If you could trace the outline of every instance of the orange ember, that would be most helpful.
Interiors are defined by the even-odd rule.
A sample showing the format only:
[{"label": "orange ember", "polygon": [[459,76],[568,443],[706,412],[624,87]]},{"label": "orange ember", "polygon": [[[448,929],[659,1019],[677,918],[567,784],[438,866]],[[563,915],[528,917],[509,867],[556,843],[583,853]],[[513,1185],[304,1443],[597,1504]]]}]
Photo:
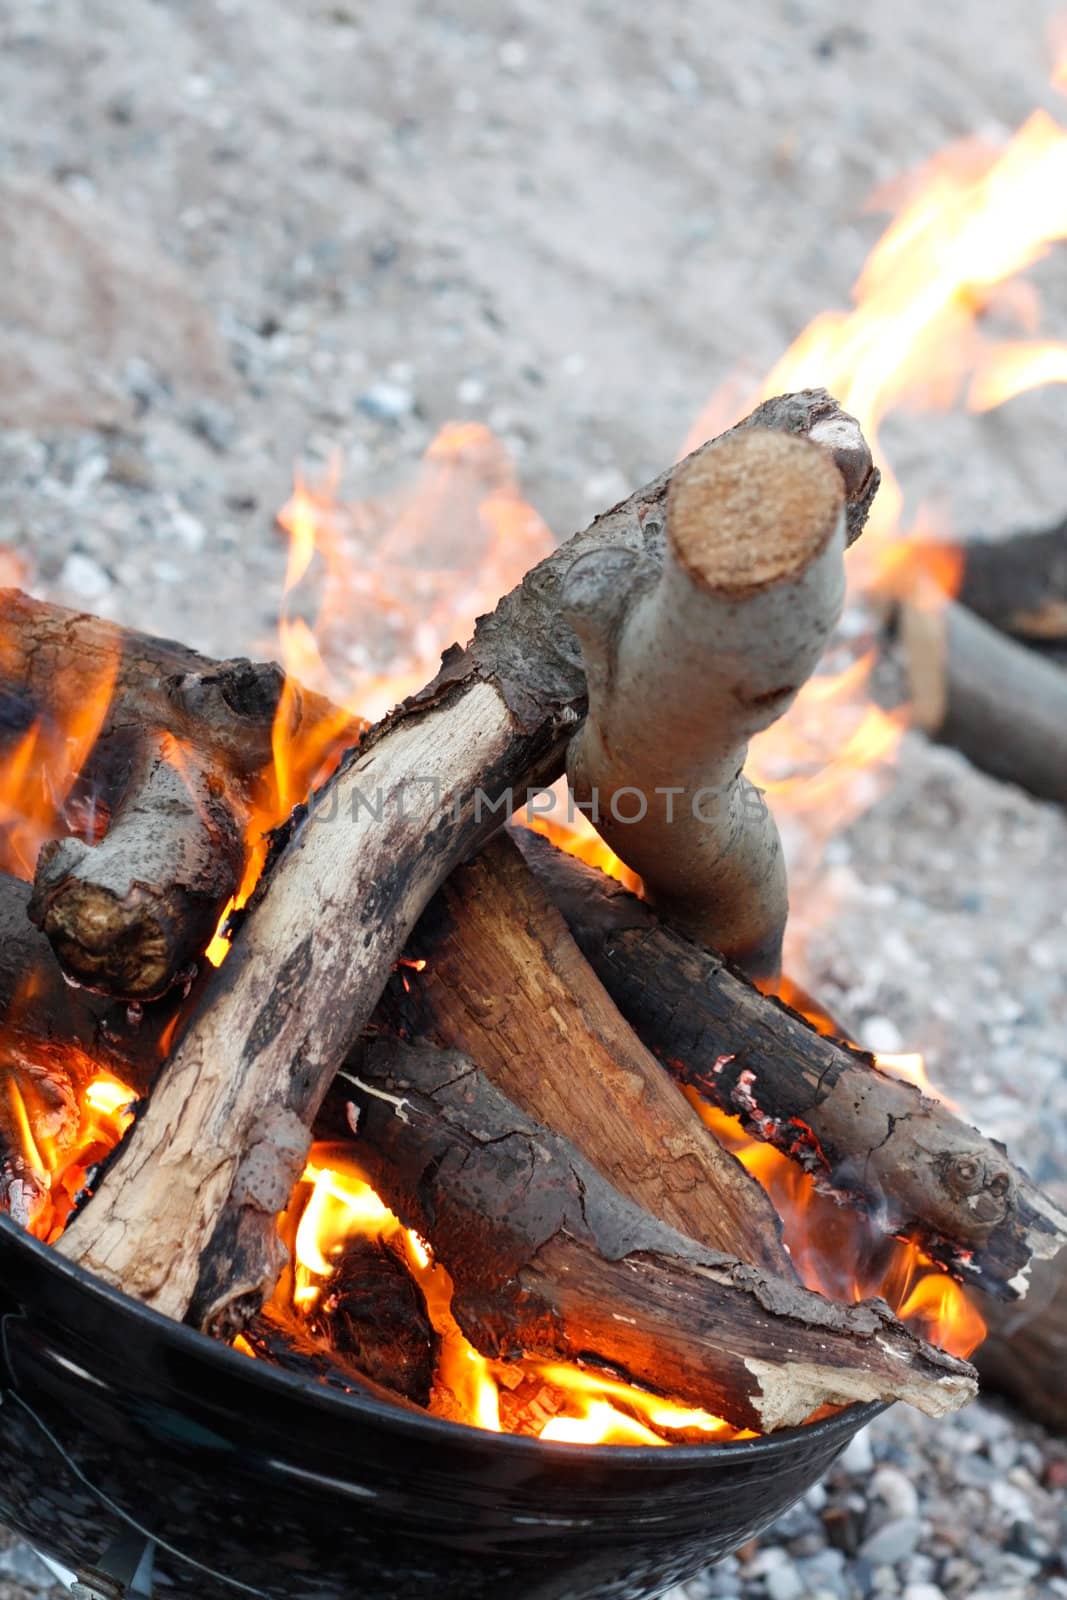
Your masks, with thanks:
[{"label": "orange ember", "polygon": [[72,1081],[61,1085],[0,1040],[0,1070],[8,1114],[4,1119],[4,1134],[11,1147],[8,1157],[8,1204],[13,1216],[36,1237],[50,1243],[59,1237],[79,1194],[85,1189],[92,1170],[114,1149],[132,1120],[135,1092],[112,1075],[95,1070],[92,1061],[71,1045],[64,1060]]}]

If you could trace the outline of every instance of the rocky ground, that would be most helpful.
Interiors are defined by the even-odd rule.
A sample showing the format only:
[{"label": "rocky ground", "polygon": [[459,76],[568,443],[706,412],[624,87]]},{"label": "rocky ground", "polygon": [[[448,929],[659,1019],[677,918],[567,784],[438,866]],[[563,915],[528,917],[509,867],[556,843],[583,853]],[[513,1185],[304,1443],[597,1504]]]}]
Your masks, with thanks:
[{"label": "rocky ground", "polygon": [[[271,648],[286,554],[273,522],[297,458],[320,465],[335,455],[346,495],[355,500],[412,482],[421,453],[449,418],[488,423],[509,451],[526,495],[561,535],[672,459],[711,392],[735,371],[760,375],[815,312],[841,304],[881,224],[863,205],[874,187],[963,134],[1002,137],[1039,104],[1058,110],[1048,80],[1047,5],[898,4],[860,11],[841,0],[631,4],[397,0],[389,6],[266,0],[174,5],[142,0],[8,0],[0,15],[0,545],[37,592],[223,653]],[[1047,1182],[1067,1175],[1065,818],[909,734],[877,803],[836,838],[806,903],[806,975],[872,1045],[926,1048],[933,1076]],[[1039,1600],[1067,1593],[1067,1448],[988,1403],[945,1425],[894,1411],[852,1446],[827,1482],[751,1548],[686,1588],[685,1594],[824,1600],[903,1594],[907,1600]],[[1004,532],[1067,507],[1067,389],[1041,391],[988,415],[891,419],[884,440],[912,505],[933,494],[959,529]],[[1067,250],[1038,268],[1051,334],[1067,333]],[[0,1598],[36,1593],[51,1580],[18,1548],[0,1553]]]}]

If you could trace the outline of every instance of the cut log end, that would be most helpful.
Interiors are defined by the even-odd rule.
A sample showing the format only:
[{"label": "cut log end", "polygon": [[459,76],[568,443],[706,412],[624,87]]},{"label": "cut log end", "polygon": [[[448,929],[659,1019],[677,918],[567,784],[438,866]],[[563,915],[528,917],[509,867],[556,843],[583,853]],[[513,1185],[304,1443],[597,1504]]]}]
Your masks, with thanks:
[{"label": "cut log end", "polygon": [[827,452],[799,437],[755,429],[730,437],[690,461],[675,474],[668,497],[668,534],[675,556],[698,584],[725,594],[749,593],[790,579],[806,569],[830,540],[844,512],[845,493],[841,475]]}]

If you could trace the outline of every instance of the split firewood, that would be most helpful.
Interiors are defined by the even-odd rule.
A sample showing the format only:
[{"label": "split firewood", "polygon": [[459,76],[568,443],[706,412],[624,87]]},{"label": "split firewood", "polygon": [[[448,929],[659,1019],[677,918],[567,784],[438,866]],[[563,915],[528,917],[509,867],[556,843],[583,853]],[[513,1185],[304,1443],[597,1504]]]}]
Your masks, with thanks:
[{"label": "split firewood", "polygon": [[427,1038],[472,1057],[493,1084],[526,1114],[562,1135],[626,1197],[696,1241],[791,1279],[796,1273],[780,1239],[781,1223],[762,1187],[712,1137],[620,1015],[510,837],[498,837],[473,861],[457,869],[427,907],[407,947],[407,959],[391,978],[374,1018],[391,1031]]},{"label": "split firewood", "polygon": [[358,1128],[353,1156],[392,1211],[427,1240],[456,1285],[451,1310],[468,1339],[488,1357],[507,1359],[521,1353],[606,1366],[638,1382],[761,1433],[802,1422],[822,1405],[902,1398],[935,1416],[956,1408],[975,1393],[973,1368],[925,1344],[901,1325],[881,1300],[843,1306],[700,1245],[660,1223],[623,1197],[561,1137],[523,1115],[464,1055],[382,1038],[368,1043],[338,1080],[332,1095],[337,1122]]},{"label": "split firewood", "polygon": [[[560,606],[561,589],[575,561],[596,551],[610,564],[622,550],[646,557],[651,578],[662,558],[662,521],[672,470],[607,514],[532,570],[479,626],[467,650],[450,649],[434,682],[374,728],[323,789],[266,878],[217,981],[95,1196],[67,1230],[59,1246],[71,1259],[166,1313],[214,1329],[237,1323],[268,1294],[284,1259],[273,1220],[304,1165],[309,1125],[334,1074],[366,1022],[418,916],[453,867],[487,840],[529,789],[560,777],[567,745],[586,711],[586,688],[578,645]],[[843,473],[853,532],[861,529],[878,480],[860,430],[822,390],[767,401],[739,427],[808,435],[822,442]],[[764,486],[756,476],[749,489],[757,500]]]},{"label": "split firewood", "polygon": [[[111,816],[107,831],[97,844],[72,836],[45,844],[38,859],[31,915],[48,935],[64,968],[76,981],[107,994],[142,1001],[158,996],[191,972],[242,876],[247,828],[263,773],[271,767],[274,724],[285,681],[279,666],[238,660],[216,663],[182,647],[4,590],[0,592],[0,695],[8,739],[55,715],[56,685],[98,684],[109,702],[81,785],[100,788]],[[291,686],[283,702],[287,736],[321,731],[337,742],[344,736],[344,716],[319,697]],[[351,743],[363,725],[348,718]]]},{"label": "split firewood", "polygon": [[762,795],[742,774],[749,739],[781,717],[811,674],[839,618],[844,598],[845,492],[832,459],[808,440],[749,431],[689,461],[674,474],[665,503],[662,558],[655,573],[634,552],[618,553],[610,564],[592,555],[572,565],[563,589],[563,607],[581,643],[588,683],[589,714],[568,750],[567,772],[575,796],[609,846],[641,879],[648,897],[674,924],[723,952],[756,977],[778,972],[788,909],[785,863],[777,828]]},{"label": "split firewood", "polygon": [[1025,1292],[1027,1263],[1052,1256],[1067,1243],[1067,1215],[1007,1158],[1002,1146],[986,1138],[918,1088],[878,1069],[872,1056],[840,1040],[823,1036],[786,1004],[764,996],[720,957],[675,931],[620,885],[522,829],[515,832],[523,854],[565,919],[580,949],[630,1025],[676,1079],[742,1122],[746,1131],[799,1162],[826,1191],[866,1212],[873,1226],[888,1235],[914,1237],[950,1272],[1000,1298],[1015,1299]]},{"label": "split firewood", "polygon": [[988,1336],[975,1357],[983,1387],[1005,1394],[1047,1427],[1067,1435],[1067,1250],[1053,1260],[1036,1264],[1029,1298],[1023,1307],[984,1302],[980,1308],[988,1326]]},{"label": "split firewood", "polygon": [[899,629],[907,664],[915,725],[934,738],[961,751],[980,768],[1001,779],[1018,784],[1039,797],[1067,804],[1067,672],[1004,634],[957,603],[947,601],[934,608],[910,603],[901,606]]},{"label": "split firewood", "polygon": [[964,543],[920,543],[909,547],[909,554],[964,606],[998,629],[1036,644],[1067,643],[1067,519],[1052,528],[1022,533],[1004,540],[974,540]]}]

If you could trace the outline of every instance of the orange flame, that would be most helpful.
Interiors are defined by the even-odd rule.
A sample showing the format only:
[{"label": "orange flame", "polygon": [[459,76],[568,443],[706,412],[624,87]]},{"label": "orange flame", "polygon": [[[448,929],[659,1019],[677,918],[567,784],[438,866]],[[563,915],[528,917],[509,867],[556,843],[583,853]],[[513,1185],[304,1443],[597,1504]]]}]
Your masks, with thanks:
[{"label": "orange flame", "polygon": [[[59,1237],[89,1173],[117,1144],[131,1122],[136,1093],[111,1074],[96,1071],[76,1098],[74,1119],[58,1115],[55,1107],[44,1104],[24,1063],[13,1056],[8,1062],[0,1062],[0,1070],[7,1069],[6,1092],[10,1114],[7,1127],[41,1191],[35,1208],[21,1220],[30,1232],[49,1243]],[[93,1072],[92,1063],[73,1045],[66,1051],[73,1079],[83,1072]]]},{"label": "orange flame", "polygon": [[96,742],[108,710],[118,667],[118,650],[105,656],[87,680],[80,667],[75,670],[58,663],[48,706],[23,736],[4,754],[0,766],[0,869],[27,880],[32,879],[39,850],[46,841],[75,832],[93,839],[97,827],[92,805],[78,809],[73,800],[74,787]]},{"label": "orange flame", "polygon": [[937,1267],[913,1240],[871,1241],[858,1215],[818,1190],[811,1176],[772,1145],[757,1141],[745,1132],[739,1121],[702,1100],[692,1089],[685,1094],[719,1142],[733,1153],[765,1189],[782,1220],[784,1239],[804,1285],[835,1299],[856,1301],[879,1295],[921,1336],[958,1356],[969,1356],[985,1336],[985,1325],[961,1286]]},{"label": "orange flame", "polygon": [[[294,1239],[292,1274],[276,1292],[275,1305],[283,1314],[304,1315],[318,1302],[347,1240],[361,1234],[400,1244],[409,1269],[422,1291],[441,1346],[430,1411],[490,1431],[513,1431],[515,1424],[541,1438],[571,1442],[663,1445],[680,1432],[718,1439],[745,1437],[720,1418],[569,1363],[543,1362],[528,1356],[508,1364],[487,1359],[469,1343],[452,1314],[453,1281],[418,1234],[404,1228],[338,1146],[317,1145],[282,1226]],[[552,1396],[553,1415],[546,1420],[537,1412],[504,1421],[502,1399],[523,1383]]]}]

